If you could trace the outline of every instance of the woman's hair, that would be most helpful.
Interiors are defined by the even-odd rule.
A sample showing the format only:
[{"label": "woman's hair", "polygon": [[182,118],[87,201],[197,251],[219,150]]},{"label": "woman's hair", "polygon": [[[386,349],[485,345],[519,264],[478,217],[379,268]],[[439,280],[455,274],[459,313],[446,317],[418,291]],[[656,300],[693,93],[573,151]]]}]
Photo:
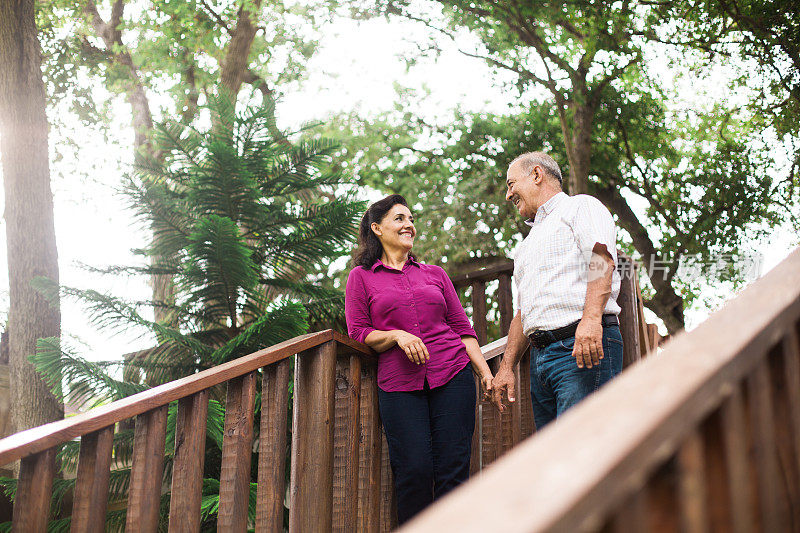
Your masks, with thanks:
[{"label": "woman's hair", "polygon": [[[398,204],[409,207],[404,197],[398,194],[392,194],[372,204],[367,210],[361,220],[358,241],[358,246],[353,255],[353,266],[361,266],[368,269],[381,257],[383,250],[382,244],[371,228],[372,223],[380,223],[393,206]],[[408,254],[412,258],[415,256]]]}]

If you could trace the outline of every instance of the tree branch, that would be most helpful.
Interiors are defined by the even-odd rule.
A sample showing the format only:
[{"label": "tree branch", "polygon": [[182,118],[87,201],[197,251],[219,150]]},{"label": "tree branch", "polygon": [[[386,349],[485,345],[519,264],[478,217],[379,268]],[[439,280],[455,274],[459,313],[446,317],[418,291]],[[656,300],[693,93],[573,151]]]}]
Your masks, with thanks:
[{"label": "tree branch", "polygon": [[133,122],[135,133],[135,146],[137,154],[140,148],[144,148],[149,151],[147,136],[153,127],[152,116],[146,94],[137,68],[129,52],[124,46],[119,28],[124,11],[124,0],[116,0],[112,10],[112,17],[111,22],[104,21],[100,15],[94,0],[87,0],[84,6],[84,12],[90,17],[92,26],[98,36],[102,39],[111,58],[127,68],[129,73],[129,85],[126,91],[127,99],[132,108]]},{"label": "tree branch", "polygon": [[595,107],[599,104],[602,92],[609,83],[622,75],[627,68],[634,64],[638,63],[642,58],[641,52],[637,51],[636,56],[623,66],[616,66],[608,75],[604,76],[600,83],[590,91],[590,105]]},{"label": "tree branch", "polygon": [[[646,199],[651,206],[661,215],[665,223],[675,232],[676,236],[684,238],[686,234],[679,227],[676,223],[673,217],[668,216],[661,202],[657,199],[653,189],[652,184],[648,176],[648,172],[640,166],[636,159],[630,146],[629,140],[626,128],[624,124],[621,120],[617,120],[617,124],[622,137],[625,148],[625,155],[631,165],[638,170],[644,187],[644,191],[639,190],[637,193]],[[621,182],[620,179],[615,181]]]},{"label": "tree branch", "polygon": [[234,34],[233,33],[226,21],[217,13],[211,8],[205,0],[200,0],[202,6],[205,11],[230,35]]}]

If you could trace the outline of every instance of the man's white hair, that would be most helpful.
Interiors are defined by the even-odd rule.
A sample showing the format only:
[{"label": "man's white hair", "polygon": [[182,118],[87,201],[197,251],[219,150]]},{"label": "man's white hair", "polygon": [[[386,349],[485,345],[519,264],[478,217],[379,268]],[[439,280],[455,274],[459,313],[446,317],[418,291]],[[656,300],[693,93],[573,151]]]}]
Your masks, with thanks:
[{"label": "man's white hair", "polygon": [[521,170],[527,175],[532,174],[535,166],[540,166],[553,178],[557,180],[561,187],[563,184],[563,179],[558,163],[550,156],[543,152],[528,152],[520,155],[513,160],[509,166],[510,167],[518,163],[521,167]]}]

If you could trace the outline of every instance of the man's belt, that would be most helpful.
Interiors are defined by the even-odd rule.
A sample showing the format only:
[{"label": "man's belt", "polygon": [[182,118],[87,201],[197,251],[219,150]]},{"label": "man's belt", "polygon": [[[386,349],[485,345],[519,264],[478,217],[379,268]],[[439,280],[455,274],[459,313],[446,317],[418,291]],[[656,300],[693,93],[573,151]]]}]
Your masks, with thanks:
[{"label": "man's belt", "polygon": [[[529,336],[531,344],[535,347],[541,349],[552,343],[574,336],[578,325],[580,321],[577,321],[571,324],[551,330],[540,330],[536,331]],[[603,314],[601,321],[602,327],[618,326],[619,322],[618,317],[613,314]]]}]

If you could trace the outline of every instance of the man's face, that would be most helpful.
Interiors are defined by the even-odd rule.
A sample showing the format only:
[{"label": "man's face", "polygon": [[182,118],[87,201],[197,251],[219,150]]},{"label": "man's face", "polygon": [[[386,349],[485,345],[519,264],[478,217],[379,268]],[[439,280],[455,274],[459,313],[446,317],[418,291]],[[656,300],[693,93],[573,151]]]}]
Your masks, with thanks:
[{"label": "man's face", "polygon": [[541,172],[537,172],[538,167],[535,167],[533,172],[527,174],[522,170],[521,165],[517,163],[510,166],[507,173],[507,187],[506,200],[512,202],[522,217],[526,219],[533,218],[538,207],[537,199],[539,195],[542,183],[542,179]]}]

